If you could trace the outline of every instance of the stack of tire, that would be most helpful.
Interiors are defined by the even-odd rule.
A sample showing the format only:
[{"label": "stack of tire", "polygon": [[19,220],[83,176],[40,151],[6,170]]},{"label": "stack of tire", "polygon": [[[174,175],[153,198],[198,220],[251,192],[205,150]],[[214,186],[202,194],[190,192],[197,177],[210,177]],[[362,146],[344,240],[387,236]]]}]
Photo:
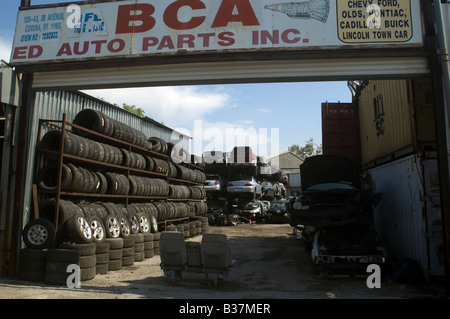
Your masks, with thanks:
[{"label": "stack of tire", "polygon": [[115,237],[117,238],[106,238],[106,240],[110,247],[109,251],[108,270],[109,271],[113,271],[120,270],[122,267],[123,249],[124,239],[120,237]]},{"label": "stack of tire", "polygon": [[38,250],[26,248],[20,249],[19,262],[19,278],[26,281],[39,282],[44,280],[45,273],[46,261],[47,249],[43,250]]},{"label": "stack of tire", "polygon": [[[76,250],[68,249],[50,249],[47,251],[46,262],[46,266],[44,278],[44,283],[52,285],[66,285],[70,282],[77,285],[76,278],[72,278],[76,281],[72,281],[70,277],[73,270],[74,269],[68,268],[75,264],[79,264],[80,258],[80,251]],[[80,272],[80,280],[84,279]]]},{"label": "stack of tire", "polygon": [[131,234],[128,238],[124,238],[123,240],[122,257],[122,267],[131,266],[134,264],[135,242],[134,234]]},{"label": "stack of tire", "polygon": [[[168,219],[189,217],[191,208],[188,203],[190,199],[200,200],[204,198],[204,193],[202,188],[168,184],[166,180],[167,176],[201,184],[206,178],[203,172],[184,166],[192,157],[188,152],[157,137],[146,138],[144,134],[97,111],[89,109],[79,112],[75,118],[72,132],[65,131],[63,142],[61,130],[50,130],[43,137],[39,145],[40,150],[59,151],[62,143],[64,153],[89,160],[161,174],[161,178],[153,178],[136,174],[128,177],[119,170],[111,171],[93,166],[81,166],[75,162],[62,164],[60,190],[64,192],[77,193],[126,195],[148,197],[170,197],[181,201],[169,202],[161,201],[130,204],[127,209],[123,204],[99,202],[95,203],[77,203],[63,199],[54,199],[44,200],[39,207],[40,218],[31,221],[26,224],[23,233],[23,238],[28,250],[44,251],[59,248],[62,242],[77,245],[87,245],[95,242],[99,249],[96,250],[95,273],[105,273],[118,267],[118,262],[113,262],[119,253],[113,250],[124,248],[124,243],[120,244],[132,234],[144,233],[144,258],[159,254],[159,235],[157,223]],[[56,191],[58,186],[59,163],[48,158],[46,163],[38,172],[38,186],[43,190]],[[165,155],[176,155],[171,162],[111,145],[109,140],[93,133],[82,130],[78,126]],[[59,209],[57,232],[54,224],[56,209]],[[40,265],[30,271],[39,271],[42,279],[42,260]],[[194,203],[195,213],[202,213]],[[26,262],[21,260],[22,269]],[[110,255],[112,250],[113,259],[109,260]],[[23,269],[25,278],[27,269]],[[29,253],[23,252],[24,257]]]},{"label": "stack of tire", "polygon": [[[96,264],[97,260],[96,251],[96,243],[92,242],[93,243],[85,244],[64,243],[60,246],[60,250],[69,250],[78,251],[79,255],[78,264],[80,268],[80,280],[83,281],[90,280],[94,278],[96,274]],[[47,271],[51,271],[48,268]],[[47,268],[49,265],[47,263]]]}]

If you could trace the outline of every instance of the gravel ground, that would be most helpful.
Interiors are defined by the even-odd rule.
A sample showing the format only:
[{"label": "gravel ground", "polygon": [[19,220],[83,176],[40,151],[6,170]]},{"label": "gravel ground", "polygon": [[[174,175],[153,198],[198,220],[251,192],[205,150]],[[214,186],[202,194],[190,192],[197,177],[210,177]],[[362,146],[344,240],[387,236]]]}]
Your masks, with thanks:
[{"label": "gravel ground", "polygon": [[[207,299],[256,299],[260,300],[281,299],[437,299],[443,298],[441,287],[407,285],[382,281],[381,288],[368,289],[365,277],[332,279],[320,277],[313,266],[302,241],[292,235],[292,228],[286,224],[241,224],[236,226],[221,227],[211,226],[210,232],[226,234],[231,247],[234,263],[230,273],[215,286],[207,283],[203,274],[184,272],[182,279],[173,283],[169,277],[165,277],[160,267],[159,255],[116,271],[111,271],[103,275],[96,275],[94,279],[81,282],[81,288],[70,288],[15,280],[7,278],[0,279],[0,299],[178,299],[182,300]],[[201,235],[188,239],[192,241],[201,241]]]}]

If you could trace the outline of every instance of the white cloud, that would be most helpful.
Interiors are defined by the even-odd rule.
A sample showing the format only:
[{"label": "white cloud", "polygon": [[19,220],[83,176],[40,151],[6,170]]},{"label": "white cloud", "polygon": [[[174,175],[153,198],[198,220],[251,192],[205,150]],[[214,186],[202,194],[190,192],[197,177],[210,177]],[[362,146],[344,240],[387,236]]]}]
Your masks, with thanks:
[{"label": "white cloud", "polygon": [[258,111],[262,113],[271,114],[272,112],[272,110],[264,108],[260,108]]},{"label": "white cloud", "polygon": [[116,104],[122,107],[123,103],[141,108],[145,111],[145,115],[152,118],[157,121],[163,122],[170,127],[183,127],[192,128],[194,120],[198,119],[202,119],[206,116],[218,110],[229,106],[231,99],[230,95],[220,90],[216,90],[208,92],[201,92],[200,88],[196,86],[191,86],[187,87],[162,87],[140,88],[116,89],[94,90],[85,90],[84,92],[95,97],[100,97],[111,103]]},{"label": "white cloud", "polygon": [[10,57],[12,45],[12,36],[10,37],[4,35],[0,35],[0,59],[2,59],[8,62],[10,61]]}]

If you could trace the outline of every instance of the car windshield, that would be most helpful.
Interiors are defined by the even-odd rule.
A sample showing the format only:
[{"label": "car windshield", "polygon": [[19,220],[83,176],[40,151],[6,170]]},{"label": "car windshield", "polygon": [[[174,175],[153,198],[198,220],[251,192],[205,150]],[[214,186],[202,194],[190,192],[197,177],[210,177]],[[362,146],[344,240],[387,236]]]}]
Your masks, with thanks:
[{"label": "car windshield", "polygon": [[322,191],[329,190],[356,190],[358,189],[353,186],[345,183],[324,183],[320,184],[314,185],[307,189],[308,191],[313,190],[318,190]]},{"label": "car windshield", "polygon": [[284,202],[272,202],[271,207],[271,208],[276,209],[282,209],[286,208],[286,203]]}]

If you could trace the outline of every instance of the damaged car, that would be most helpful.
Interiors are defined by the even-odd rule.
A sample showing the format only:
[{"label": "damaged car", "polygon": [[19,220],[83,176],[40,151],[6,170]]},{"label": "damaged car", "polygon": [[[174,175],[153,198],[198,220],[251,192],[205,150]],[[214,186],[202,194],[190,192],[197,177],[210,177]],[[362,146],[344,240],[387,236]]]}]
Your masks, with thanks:
[{"label": "damaged car", "polygon": [[354,163],[344,157],[329,155],[316,155],[318,156],[308,157],[300,167],[301,171],[301,178],[302,194],[290,202],[288,206],[288,217],[291,225],[295,227],[298,225],[308,225],[318,227],[338,226],[347,225],[354,223],[367,223],[372,221],[372,213],[374,208],[381,198],[381,194],[362,189],[361,180],[357,168]]},{"label": "damaged car", "polygon": [[381,198],[381,194],[373,192],[363,186],[356,165],[347,158],[331,155],[318,155],[312,157],[308,157],[300,167],[301,171],[301,183],[303,191],[301,195],[291,200],[287,206],[287,214],[290,225],[297,229],[301,230],[303,236],[307,241],[313,261],[317,265],[349,268],[353,266],[362,266],[368,263],[384,263],[384,256],[382,245],[373,225],[373,210]]}]

